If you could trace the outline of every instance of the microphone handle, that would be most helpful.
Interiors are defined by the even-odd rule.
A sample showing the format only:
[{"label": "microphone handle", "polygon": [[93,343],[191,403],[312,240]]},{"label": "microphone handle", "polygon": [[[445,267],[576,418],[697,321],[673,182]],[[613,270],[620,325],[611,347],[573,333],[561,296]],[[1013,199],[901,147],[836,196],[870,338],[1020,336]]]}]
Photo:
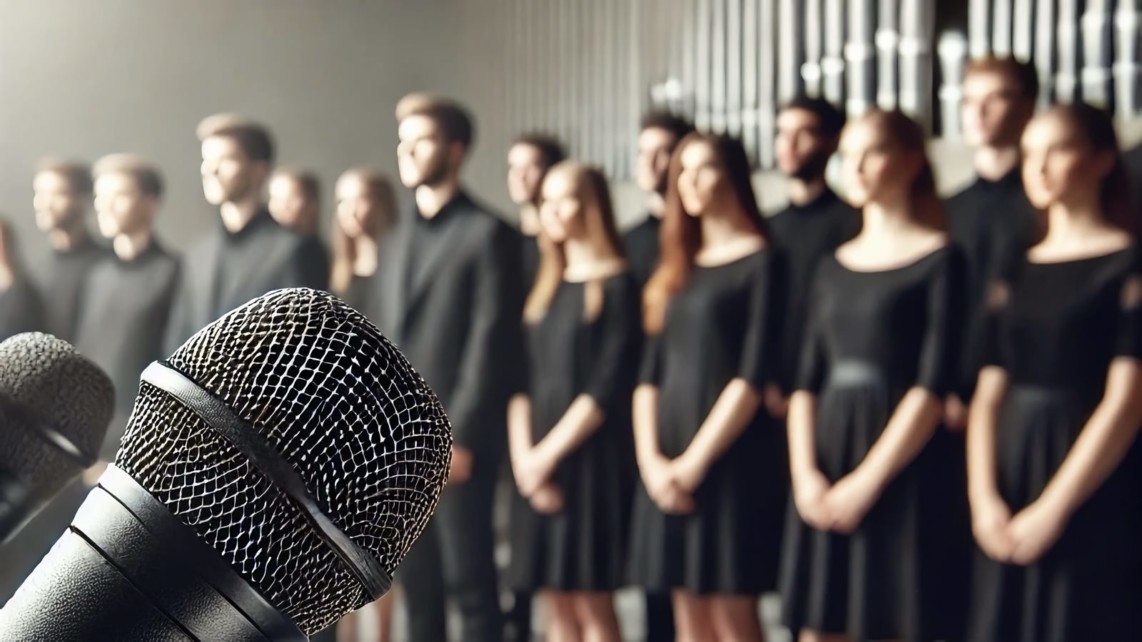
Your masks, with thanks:
[{"label": "microphone handle", "polygon": [[0,613],[0,640],[59,642],[70,640],[117,640],[128,642],[219,640],[238,642],[303,641],[308,639],[291,620],[273,607],[188,528],[180,523],[161,503],[121,470],[110,465],[97,486],[91,491],[68,529]]}]

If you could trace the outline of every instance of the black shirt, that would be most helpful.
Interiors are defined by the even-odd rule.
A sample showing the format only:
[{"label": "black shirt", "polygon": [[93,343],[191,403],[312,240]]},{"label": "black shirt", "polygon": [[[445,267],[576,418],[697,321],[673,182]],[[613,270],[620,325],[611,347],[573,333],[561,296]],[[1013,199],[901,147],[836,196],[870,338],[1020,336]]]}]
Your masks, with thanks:
[{"label": "black shirt", "polygon": [[68,342],[74,342],[77,324],[82,310],[85,287],[85,283],[93,265],[98,261],[109,256],[110,252],[86,235],[77,245],[66,251],[53,251],[47,278],[42,287],[46,332]]},{"label": "black shirt", "polygon": [[946,203],[949,234],[952,241],[959,245],[966,259],[967,271],[962,299],[966,308],[961,369],[959,391],[966,398],[972,393],[980,364],[980,334],[984,302],[988,283],[1007,274],[1013,266],[1018,264],[1038,235],[1038,222],[1035,212],[1026,198],[1021,179],[1020,168],[1016,167],[997,181],[978,178],[968,187],[948,199]]},{"label": "black shirt", "polygon": [[648,213],[645,219],[626,233],[625,242],[628,261],[631,271],[640,287],[645,286],[657,265],[659,254],[659,236],[661,225],[661,219]]},{"label": "black shirt", "polygon": [[0,342],[19,333],[43,330],[43,318],[41,297],[33,284],[25,277],[18,275],[14,279],[10,286],[0,292]]},{"label": "black shirt", "polygon": [[783,348],[780,352],[781,365],[779,380],[786,392],[790,390],[796,373],[808,312],[811,285],[815,271],[822,258],[830,256],[838,246],[851,239],[859,232],[861,225],[860,213],[843,201],[832,191],[826,188],[814,200],[802,205],[791,204],[770,218],[769,223],[774,240],[784,256],[787,302],[781,332]]},{"label": "black shirt", "polygon": [[524,284],[527,291],[530,291],[531,287],[534,283],[538,270],[540,262],[540,251],[538,238],[521,232],[520,235],[524,280]]}]

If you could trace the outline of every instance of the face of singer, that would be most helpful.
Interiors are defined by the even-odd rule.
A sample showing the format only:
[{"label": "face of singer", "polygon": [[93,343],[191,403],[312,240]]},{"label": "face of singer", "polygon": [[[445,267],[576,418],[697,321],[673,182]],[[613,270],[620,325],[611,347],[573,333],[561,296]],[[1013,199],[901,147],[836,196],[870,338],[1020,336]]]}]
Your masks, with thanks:
[{"label": "face of singer", "polygon": [[664,192],[667,180],[670,161],[674,146],[678,143],[673,133],[658,127],[650,127],[641,131],[638,136],[635,174],[638,187],[645,192]]},{"label": "face of singer", "polygon": [[507,185],[510,198],[515,205],[520,206],[530,203],[534,203],[537,199],[546,170],[541,151],[533,145],[525,143],[519,143],[512,146],[508,153],[507,160]]},{"label": "face of singer", "polygon": [[882,202],[894,200],[908,191],[918,168],[916,161],[900,149],[874,121],[856,121],[845,128],[841,138],[839,149],[842,159],[842,177],[846,199],[856,208],[861,208],[872,202]]},{"label": "face of singer", "polygon": [[1020,139],[1021,129],[1034,106],[1028,108],[1027,101],[1020,98],[1018,87],[1001,72],[978,71],[968,75],[964,80],[962,89],[961,116],[965,140],[971,146],[992,146],[1017,145]]},{"label": "face of singer", "polygon": [[836,141],[828,138],[821,132],[818,117],[813,113],[804,109],[790,108],[779,113],[776,120],[777,134],[775,141],[776,162],[780,170],[788,177],[805,180],[823,177],[829,158],[835,149]]},{"label": "face of singer", "polygon": [[338,224],[349,238],[356,239],[375,230],[380,215],[378,211],[380,206],[374,194],[368,189],[368,185],[359,175],[350,173],[342,176],[335,185],[336,213]]},{"label": "face of singer", "polygon": [[678,190],[685,212],[692,216],[701,216],[721,210],[728,199],[734,198],[726,179],[724,168],[713,147],[705,142],[700,141],[689,144],[681,153],[679,159],[681,170],[678,177]]},{"label": "face of singer", "polygon": [[1046,209],[1055,204],[1084,203],[1097,202],[1103,178],[1112,170],[1115,159],[1112,154],[1096,152],[1072,123],[1059,114],[1045,113],[1034,118],[1027,127],[1022,140],[1022,173],[1025,191],[1031,204],[1038,209]]},{"label": "face of singer", "polygon": [[586,205],[580,193],[578,182],[572,172],[566,171],[549,172],[542,185],[542,204],[540,208],[540,222],[544,231],[550,239],[560,244],[570,238],[580,238],[586,234],[585,209]]},{"label": "face of singer", "polygon": [[134,177],[127,173],[114,172],[100,175],[95,182],[95,207],[99,231],[104,238],[113,238],[120,235],[130,235],[145,231],[151,226],[157,205],[156,199],[143,193],[140,189]]},{"label": "face of singer", "polygon": [[252,161],[236,139],[224,136],[207,137],[201,144],[202,163],[200,167],[204,196],[211,205],[241,201],[255,195],[260,188],[269,169],[268,164],[262,161]]},{"label": "face of singer", "polygon": [[295,179],[287,175],[278,175],[271,180],[269,188],[269,198],[267,206],[271,214],[282,226],[292,229],[311,229],[316,222],[318,214],[318,204],[312,201]]},{"label": "face of singer", "polygon": [[37,227],[44,232],[65,228],[82,218],[84,210],[83,197],[75,191],[66,176],[54,171],[43,171],[36,175],[33,182],[33,204]]},{"label": "face of singer", "polygon": [[[398,131],[399,142],[397,151],[399,173],[403,185],[413,189],[423,186],[434,186],[445,180],[458,167],[459,159],[450,157],[457,155],[452,149],[459,148],[458,144],[450,147],[438,125],[431,117],[415,114],[401,121]],[[462,149],[459,154],[462,158]]]}]

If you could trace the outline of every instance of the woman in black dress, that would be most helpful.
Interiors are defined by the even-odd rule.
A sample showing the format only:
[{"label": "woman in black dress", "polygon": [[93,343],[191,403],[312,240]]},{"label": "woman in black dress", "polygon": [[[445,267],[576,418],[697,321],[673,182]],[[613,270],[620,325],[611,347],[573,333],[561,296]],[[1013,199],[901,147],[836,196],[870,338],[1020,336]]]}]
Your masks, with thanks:
[{"label": "woman in black dress", "polygon": [[519,493],[512,507],[510,584],[514,590],[540,593],[545,605],[547,640],[617,642],[621,638],[611,593],[620,586],[627,541],[631,491],[630,398],[636,377],[640,330],[637,285],[627,267],[616,226],[606,179],[598,170],[572,162],[563,162],[550,169],[542,184],[541,234],[548,243],[525,307],[529,371],[524,391],[511,399],[508,419],[510,460]]},{"label": "woman in black dress", "polygon": [[[395,193],[387,176],[378,170],[367,167],[358,167],[344,171],[335,183],[335,197],[336,205],[331,229],[332,251],[330,277],[330,290],[352,307],[365,314],[373,312],[371,294],[378,261],[378,243],[395,219],[397,207]],[[377,616],[377,642],[387,642],[391,634],[392,608],[396,591],[392,590],[368,608],[374,608]],[[337,639],[343,642],[357,639],[359,618],[355,612],[341,619],[336,626]]]},{"label": "woman in black dress", "polygon": [[943,216],[920,126],[901,113],[872,110],[846,127],[840,143],[846,198],[863,212],[861,232],[822,261],[815,274],[801,364],[787,419],[794,505],[785,537],[781,585],[786,623],[802,640],[927,640],[946,635],[939,630],[942,602],[935,593],[946,579],[942,574],[939,530],[931,521],[939,512],[926,471],[945,468],[928,446],[942,417],[942,400],[954,375],[958,284],[963,268],[961,257],[945,236]]},{"label": "woman in black dress", "polygon": [[24,267],[17,253],[17,244],[16,239],[8,222],[0,219],[0,342],[18,333],[40,330],[43,322],[41,304],[37,291],[25,272]]},{"label": "woman in black dress", "polygon": [[991,292],[991,343],[969,417],[969,476],[973,529],[980,551],[975,568],[969,640],[984,642],[1142,641],[1142,519],[1137,472],[1139,460],[1132,448],[1142,416],[1142,321],[1137,224],[1129,202],[1130,189],[1109,116],[1091,105],[1057,106],[1033,119],[1023,135],[1023,181],[1031,204],[1046,212],[1047,234]]},{"label": "woman in black dress", "polygon": [[378,242],[396,218],[396,195],[386,174],[372,168],[360,167],[345,171],[338,179],[335,185],[336,206],[331,235],[332,242],[331,291],[360,311],[368,311],[370,284],[377,268]]},{"label": "woman in black dress", "polygon": [[662,258],[645,291],[646,328],[650,337],[633,407],[637,462],[644,488],[636,494],[631,558],[633,579],[651,591],[672,593],[678,639],[687,640],[762,640],[757,604],[759,595],[774,588],[782,517],[787,492],[783,437],[762,406],[763,394],[777,378],[776,337],[781,306],[775,291],[777,264],[749,179],[749,163],[740,141],[726,137],[692,133],[679,144],[672,157],[661,238]]}]

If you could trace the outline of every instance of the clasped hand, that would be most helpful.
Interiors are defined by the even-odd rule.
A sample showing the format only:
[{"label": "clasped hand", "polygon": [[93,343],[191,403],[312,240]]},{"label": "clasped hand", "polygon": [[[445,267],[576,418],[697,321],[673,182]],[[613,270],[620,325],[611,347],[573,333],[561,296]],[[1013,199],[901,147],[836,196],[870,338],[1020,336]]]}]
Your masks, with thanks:
[{"label": "clasped hand", "polygon": [[857,473],[851,473],[831,485],[820,471],[815,471],[803,475],[794,481],[794,501],[801,518],[813,528],[847,534],[854,532],[878,498],[879,492],[874,485]]},{"label": "clasped hand", "polygon": [[669,514],[686,514],[694,511],[694,502],[693,493],[703,481],[707,471],[703,463],[693,456],[685,453],[672,460],[659,455],[646,462],[642,467],[643,480],[649,496],[662,511]]},{"label": "clasped hand", "polygon": [[1035,562],[1051,549],[1061,536],[1067,522],[1065,514],[1048,503],[1038,500],[1028,505],[1013,516],[1001,498],[997,496],[974,502],[972,508],[972,529],[977,542],[983,552],[993,560],[1003,563],[1027,565]]}]

